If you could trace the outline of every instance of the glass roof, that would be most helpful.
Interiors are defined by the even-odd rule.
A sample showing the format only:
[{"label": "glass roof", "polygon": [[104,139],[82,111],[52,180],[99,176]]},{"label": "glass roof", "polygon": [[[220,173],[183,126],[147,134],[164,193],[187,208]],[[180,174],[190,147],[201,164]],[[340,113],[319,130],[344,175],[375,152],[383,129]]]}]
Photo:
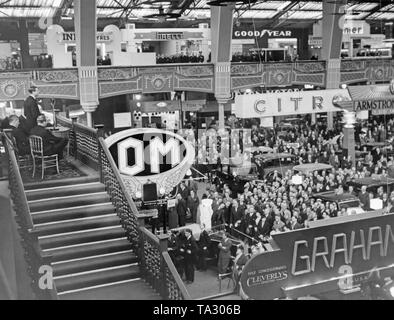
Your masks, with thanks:
[{"label": "glass roof", "polygon": [[[275,18],[295,20],[314,20],[322,18],[322,1],[308,1],[258,0],[258,2],[250,4],[236,4],[236,15],[242,18],[263,19],[270,19]],[[73,15],[72,1],[64,0],[0,0],[0,18],[9,17],[49,17],[53,16],[68,4],[70,8],[66,10],[66,14]],[[132,16],[137,17],[158,13],[158,7],[151,7],[149,3],[142,6],[146,2],[157,2],[160,0],[97,0],[97,10],[99,18],[117,18],[121,16],[125,16],[125,12]],[[355,1],[348,0],[347,12],[353,19],[382,20],[387,20],[394,19],[394,4],[385,5],[381,8],[381,0],[370,0],[367,2],[359,0]],[[206,3],[211,0],[169,0],[172,4],[172,9],[165,9],[165,12],[169,11],[174,13],[181,9],[186,18],[210,18],[210,6]]]}]

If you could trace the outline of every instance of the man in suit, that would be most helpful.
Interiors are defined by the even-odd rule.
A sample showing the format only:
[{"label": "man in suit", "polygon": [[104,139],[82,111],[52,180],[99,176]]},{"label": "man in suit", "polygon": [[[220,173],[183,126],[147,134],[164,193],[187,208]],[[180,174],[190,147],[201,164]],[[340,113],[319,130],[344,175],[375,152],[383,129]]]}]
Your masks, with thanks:
[{"label": "man in suit", "polygon": [[358,195],[358,197],[360,201],[361,206],[364,211],[366,211],[370,209],[369,207],[370,203],[369,193],[367,191],[367,186],[363,186],[362,185],[361,190]]},{"label": "man in suit", "polygon": [[37,122],[37,118],[40,114],[40,112],[37,99],[39,94],[39,91],[37,87],[32,86],[28,91],[30,95],[28,96],[24,102],[24,115],[26,119],[26,128],[24,128],[27,132],[31,132],[29,131],[36,126]]},{"label": "man in suit", "polygon": [[199,249],[198,254],[198,263],[197,268],[202,271],[206,271],[207,269],[207,265],[206,258],[208,257],[211,240],[205,228],[205,224],[201,224],[201,229],[200,238],[198,244]]},{"label": "man in suit", "polygon": [[243,268],[247,262],[249,260],[248,259],[244,253],[244,248],[242,245],[238,245],[240,246],[237,246],[236,256],[234,260],[233,273],[233,278],[235,282],[235,292],[238,293],[239,287],[239,282]]},{"label": "man in suit", "polygon": [[179,223],[179,225],[180,227],[185,226],[186,222],[187,205],[186,200],[182,197],[181,193],[178,193],[177,195],[177,199],[178,201],[176,206],[178,215]]},{"label": "man in suit", "polygon": [[20,122],[19,118],[15,115],[11,115],[9,118],[9,124],[8,128],[12,130],[12,136],[15,138],[17,150],[19,155],[21,156],[25,155],[30,154],[30,146],[28,137],[22,128],[20,128]]},{"label": "man in suit", "polygon": [[68,140],[63,138],[55,137],[50,131],[46,129],[47,121],[45,115],[40,114],[37,119],[37,124],[30,132],[30,134],[41,137],[43,142],[43,149],[44,155],[49,155],[58,154],[59,160],[63,158],[63,151],[67,144]]},{"label": "man in suit", "polygon": [[185,249],[184,253],[185,261],[184,259],[185,266],[186,284],[190,284],[194,282],[194,266],[195,258],[198,248],[195,240],[190,229],[186,229],[185,232],[186,239],[185,242]]},{"label": "man in suit", "polygon": [[198,188],[198,183],[195,181],[194,181],[192,176],[190,176],[187,182],[187,188],[189,192],[189,195],[192,190],[197,194]]},{"label": "man in suit", "polygon": [[230,239],[227,236],[225,232],[222,232],[222,239],[218,246],[219,250],[218,269],[219,274],[225,274],[229,265],[231,256],[231,249],[232,243]]}]

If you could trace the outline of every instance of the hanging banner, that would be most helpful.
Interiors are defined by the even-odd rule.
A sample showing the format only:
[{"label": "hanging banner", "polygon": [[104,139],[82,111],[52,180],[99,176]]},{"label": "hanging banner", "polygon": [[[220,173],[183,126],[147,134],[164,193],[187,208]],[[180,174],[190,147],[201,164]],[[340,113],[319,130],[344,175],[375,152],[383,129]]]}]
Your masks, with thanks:
[{"label": "hanging banner", "polygon": [[272,251],[268,251],[253,257],[244,267],[241,277],[241,288],[244,298],[262,300],[288,297],[293,298],[327,292],[351,290],[364,281],[372,270],[380,270],[382,277],[393,276],[394,270],[394,214],[382,215],[382,211],[376,211],[363,214],[338,218],[336,223],[332,221],[337,218],[328,219],[328,225],[297,230],[273,235]]},{"label": "hanging banner", "polygon": [[257,94],[251,94],[237,95],[235,98],[234,110],[237,117],[244,118],[256,118],[288,115],[316,113],[341,111],[336,107],[335,107],[333,102],[340,99],[345,100],[350,100],[350,95],[346,89],[335,89],[331,90],[323,90],[309,91]]}]

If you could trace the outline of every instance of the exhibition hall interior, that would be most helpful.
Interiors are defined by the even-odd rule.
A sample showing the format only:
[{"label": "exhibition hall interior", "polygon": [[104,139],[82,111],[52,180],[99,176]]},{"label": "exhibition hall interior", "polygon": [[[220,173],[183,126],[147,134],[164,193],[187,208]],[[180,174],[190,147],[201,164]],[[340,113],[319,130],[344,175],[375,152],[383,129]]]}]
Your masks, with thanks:
[{"label": "exhibition hall interior", "polygon": [[319,1],[235,0],[0,0],[0,300],[160,300],[394,300],[394,2],[390,0],[323,0]]}]

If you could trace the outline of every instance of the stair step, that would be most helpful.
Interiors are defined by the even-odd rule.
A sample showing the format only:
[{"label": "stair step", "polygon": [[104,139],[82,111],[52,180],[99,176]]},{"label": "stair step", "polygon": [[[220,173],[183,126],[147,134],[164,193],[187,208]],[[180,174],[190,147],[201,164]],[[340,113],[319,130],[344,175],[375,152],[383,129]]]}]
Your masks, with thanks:
[{"label": "stair step", "polygon": [[32,212],[33,223],[37,224],[67,220],[77,219],[108,214],[113,213],[115,209],[112,204],[113,203],[107,202],[109,203],[104,203],[75,207],[42,211]]},{"label": "stair step", "polygon": [[129,251],[110,253],[112,254],[101,255],[84,258],[65,261],[57,262],[53,263],[53,272],[55,277],[70,274],[83,272],[91,270],[101,269],[105,268],[137,263],[138,260],[135,254],[130,249]]},{"label": "stair step", "polygon": [[38,236],[50,235],[55,234],[70,232],[87,229],[101,228],[104,227],[119,225],[120,220],[114,212],[113,214],[99,216],[97,217],[90,217],[86,218],[69,220],[65,221],[59,221],[48,223],[35,225],[34,229]]},{"label": "stair step", "polygon": [[85,230],[53,235],[45,236],[41,236],[38,238],[42,249],[52,248],[71,245],[75,244],[79,244],[103,240],[113,239],[125,237],[125,231],[120,225],[117,226],[101,228]]},{"label": "stair step", "polygon": [[138,265],[126,265],[105,269],[100,269],[91,271],[84,273],[74,274],[63,276],[58,277],[54,277],[55,282],[57,291],[60,292],[79,289],[94,286],[120,281],[137,278],[140,276],[140,271]]},{"label": "stair step", "polygon": [[59,295],[59,300],[161,300],[161,296],[157,293],[142,279],[136,278],[137,279],[122,281],[100,286],[87,288],[73,291],[63,292]]},{"label": "stair step", "polygon": [[69,185],[81,184],[86,183],[96,182],[100,181],[98,175],[92,175],[94,176],[88,175],[90,176],[86,176],[74,178],[69,178],[45,181],[34,182],[28,183],[24,183],[24,188],[25,190],[29,190],[43,188],[48,188]]},{"label": "stair step", "polygon": [[60,197],[73,195],[93,193],[102,192],[106,191],[104,185],[99,182],[93,182],[91,183],[80,184],[74,185],[69,185],[56,187],[46,188],[42,188],[31,190],[27,190],[26,193],[27,198],[29,201],[34,200],[45,198]]},{"label": "stair step", "polygon": [[99,203],[109,202],[109,195],[105,192],[97,192],[99,193],[83,194],[69,196],[44,199],[28,201],[30,210],[32,212],[42,211],[47,210],[61,208],[69,208],[71,207],[87,205]]},{"label": "stair step", "polygon": [[132,247],[130,242],[125,237],[123,238],[113,239],[94,242],[86,243],[64,247],[60,247],[48,249],[44,249],[44,252],[52,255],[52,261],[55,262],[73,259],[84,258],[91,256],[101,255],[116,252],[122,251],[131,250]]}]

